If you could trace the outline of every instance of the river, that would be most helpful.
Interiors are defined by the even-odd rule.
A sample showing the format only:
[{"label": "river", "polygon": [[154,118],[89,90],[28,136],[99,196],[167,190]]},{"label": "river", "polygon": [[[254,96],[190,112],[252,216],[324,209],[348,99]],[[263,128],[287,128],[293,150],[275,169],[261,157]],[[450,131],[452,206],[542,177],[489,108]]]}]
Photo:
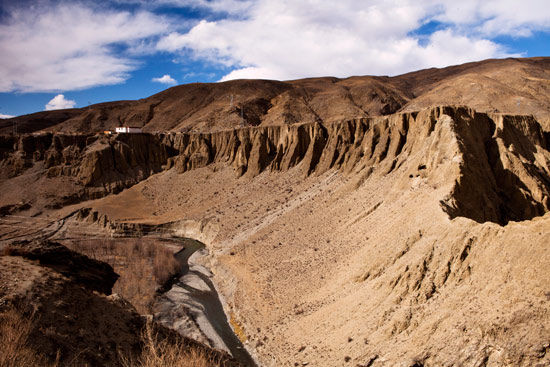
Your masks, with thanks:
[{"label": "river", "polygon": [[[174,255],[182,266],[180,277],[173,283],[171,288],[158,299],[156,309],[160,310],[154,317],[162,320],[162,323],[182,332],[186,331],[182,320],[178,320],[178,315],[183,318],[190,316],[194,323],[207,338],[212,347],[227,350],[241,365],[255,367],[257,365],[231,327],[219,296],[211,279],[211,272],[206,268],[189,262],[190,257],[198,251],[205,251],[205,245],[199,241],[188,238],[179,238],[179,244],[183,243],[183,248]],[[182,306],[184,314],[182,316]]]}]

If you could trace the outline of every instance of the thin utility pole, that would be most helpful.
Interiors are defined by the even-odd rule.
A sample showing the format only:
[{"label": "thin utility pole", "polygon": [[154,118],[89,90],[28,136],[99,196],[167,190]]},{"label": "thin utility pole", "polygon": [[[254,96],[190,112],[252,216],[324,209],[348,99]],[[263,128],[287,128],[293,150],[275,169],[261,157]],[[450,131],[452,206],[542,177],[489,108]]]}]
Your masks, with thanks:
[{"label": "thin utility pole", "polygon": [[244,127],[245,126],[244,115],[244,106],[242,106],[241,109],[241,127]]}]

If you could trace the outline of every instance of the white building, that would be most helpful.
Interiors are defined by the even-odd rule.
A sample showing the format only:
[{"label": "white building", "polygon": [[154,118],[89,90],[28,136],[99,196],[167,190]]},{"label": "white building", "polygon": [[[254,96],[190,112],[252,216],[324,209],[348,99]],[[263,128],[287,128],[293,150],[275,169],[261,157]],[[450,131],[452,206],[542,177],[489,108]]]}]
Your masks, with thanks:
[{"label": "white building", "polygon": [[141,128],[133,127],[116,127],[115,130],[116,133],[141,133],[142,131],[142,129]]}]

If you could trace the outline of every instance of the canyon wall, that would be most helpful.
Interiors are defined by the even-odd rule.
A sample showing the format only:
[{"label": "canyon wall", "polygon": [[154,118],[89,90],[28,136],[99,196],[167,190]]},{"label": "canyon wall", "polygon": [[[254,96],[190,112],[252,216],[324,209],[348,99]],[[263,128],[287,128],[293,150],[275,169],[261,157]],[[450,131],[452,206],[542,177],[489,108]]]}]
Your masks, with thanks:
[{"label": "canyon wall", "polygon": [[[421,174],[434,180],[454,182],[452,190],[440,203],[450,217],[464,216],[480,222],[489,221],[504,224],[511,220],[523,220],[544,214],[550,207],[550,161],[548,137],[533,117],[480,113],[465,107],[436,107],[417,112],[396,114],[385,117],[355,119],[331,124],[311,123],[277,126],[253,127],[208,133],[192,133],[89,135],[44,134],[0,137],[0,168],[6,177],[18,176],[37,164],[49,178],[69,177],[77,183],[80,191],[72,200],[77,201],[100,197],[129,187],[160,171],[172,168],[181,173],[215,163],[222,163],[233,167],[236,175],[251,179],[266,170],[285,171],[299,165],[305,176],[318,175],[333,169],[346,173],[360,173],[364,179],[373,174],[386,175],[419,154],[425,155],[425,160],[409,170],[409,179]],[[449,160],[446,176],[431,169],[445,159]],[[451,147],[454,151],[442,154]]]}]

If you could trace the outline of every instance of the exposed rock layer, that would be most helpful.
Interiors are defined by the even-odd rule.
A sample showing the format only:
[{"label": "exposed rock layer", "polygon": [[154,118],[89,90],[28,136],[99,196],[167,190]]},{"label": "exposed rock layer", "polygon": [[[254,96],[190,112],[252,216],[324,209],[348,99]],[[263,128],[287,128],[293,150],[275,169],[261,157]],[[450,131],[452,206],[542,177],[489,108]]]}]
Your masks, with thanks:
[{"label": "exposed rock layer", "polygon": [[[480,113],[464,107],[438,107],[417,112],[397,114],[386,117],[358,119],[329,124],[314,123],[246,128],[209,133],[132,134],[110,137],[98,135],[90,136],[47,134],[22,136],[18,139],[5,137],[1,145],[3,154],[2,167],[10,175],[17,175],[38,162],[42,162],[48,177],[68,176],[74,179],[82,188],[71,200],[76,201],[100,197],[133,185],[152,174],[173,167],[179,174],[218,162],[234,167],[236,174],[251,178],[265,170],[284,171],[300,165],[305,175],[321,174],[331,169],[337,169],[345,173],[361,173],[365,179],[372,174],[385,175],[404,164],[412,156],[427,149],[430,155],[411,172],[411,178],[420,171],[431,175],[438,159],[450,159],[456,170],[447,180],[456,180],[451,193],[441,203],[450,217],[463,216],[480,222],[489,221],[505,224],[510,220],[523,220],[544,214],[550,207],[549,155],[547,137],[538,122],[531,117]],[[442,157],[450,142],[457,150]]]}]

